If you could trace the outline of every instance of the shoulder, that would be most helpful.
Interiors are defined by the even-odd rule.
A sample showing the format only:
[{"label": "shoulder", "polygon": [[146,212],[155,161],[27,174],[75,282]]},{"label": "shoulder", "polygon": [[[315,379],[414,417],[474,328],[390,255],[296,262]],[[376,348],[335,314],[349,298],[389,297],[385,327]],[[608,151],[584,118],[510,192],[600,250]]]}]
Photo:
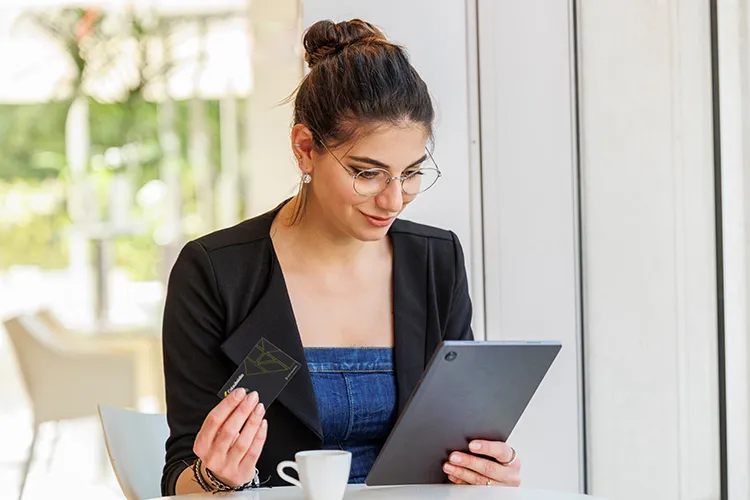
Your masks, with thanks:
[{"label": "shoulder", "polygon": [[392,235],[404,235],[408,237],[421,238],[431,240],[438,242],[442,241],[453,242],[456,237],[452,231],[403,219],[396,219],[393,224],[390,231]]},{"label": "shoulder", "polygon": [[198,273],[209,276],[210,281],[231,282],[248,278],[255,279],[269,267],[271,240],[269,235],[275,212],[275,210],[244,221],[233,226],[215,231],[188,242],[182,249],[170,273],[171,277],[183,275],[188,279]]},{"label": "shoulder", "polygon": [[269,236],[270,227],[275,213],[269,212],[247,220],[233,226],[212,232],[193,241],[204,248],[206,252],[210,254],[222,250],[233,249],[242,251],[244,246],[267,243],[270,241]]},{"label": "shoulder", "polygon": [[463,251],[458,237],[453,231],[401,219],[397,219],[392,226],[390,232],[394,246],[405,248],[413,247],[421,249],[426,247],[430,249],[430,253],[439,260],[436,264],[441,265],[452,263],[463,266]]}]

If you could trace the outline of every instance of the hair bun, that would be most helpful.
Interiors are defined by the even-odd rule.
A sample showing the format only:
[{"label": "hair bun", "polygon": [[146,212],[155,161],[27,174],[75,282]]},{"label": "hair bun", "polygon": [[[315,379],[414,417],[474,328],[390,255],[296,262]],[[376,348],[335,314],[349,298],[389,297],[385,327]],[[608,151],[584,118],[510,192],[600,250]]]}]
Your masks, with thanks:
[{"label": "hair bun", "polygon": [[305,33],[303,40],[303,45],[305,49],[305,60],[310,68],[317,64],[322,60],[336,55],[348,46],[356,44],[381,43],[390,43],[385,35],[380,29],[365,21],[358,19],[334,23],[329,20],[318,21],[309,27]]}]

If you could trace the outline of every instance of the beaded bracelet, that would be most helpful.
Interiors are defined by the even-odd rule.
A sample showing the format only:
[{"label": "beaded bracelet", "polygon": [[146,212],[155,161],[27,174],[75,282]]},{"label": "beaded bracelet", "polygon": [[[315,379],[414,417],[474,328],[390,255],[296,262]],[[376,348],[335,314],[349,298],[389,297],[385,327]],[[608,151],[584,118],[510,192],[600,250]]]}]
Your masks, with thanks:
[{"label": "beaded bracelet", "polygon": [[253,488],[259,487],[259,472],[256,467],[254,478],[250,482],[234,487],[228,485],[222,481],[207,467],[204,467],[209,480],[206,480],[200,470],[203,463],[202,459],[199,458],[194,462],[192,467],[196,482],[199,484],[204,491],[213,493],[233,491],[242,491]]}]

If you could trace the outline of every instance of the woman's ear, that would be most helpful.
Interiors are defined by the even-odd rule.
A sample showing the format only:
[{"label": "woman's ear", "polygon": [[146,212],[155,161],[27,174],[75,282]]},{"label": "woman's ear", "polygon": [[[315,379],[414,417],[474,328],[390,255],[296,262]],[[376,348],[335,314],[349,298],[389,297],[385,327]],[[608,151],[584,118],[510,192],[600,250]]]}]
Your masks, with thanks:
[{"label": "woman's ear", "polygon": [[294,154],[300,170],[306,173],[311,173],[313,168],[312,157],[314,142],[313,134],[309,128],[302,124],[296,124],[293,128],[291,134],[292,150]]}]

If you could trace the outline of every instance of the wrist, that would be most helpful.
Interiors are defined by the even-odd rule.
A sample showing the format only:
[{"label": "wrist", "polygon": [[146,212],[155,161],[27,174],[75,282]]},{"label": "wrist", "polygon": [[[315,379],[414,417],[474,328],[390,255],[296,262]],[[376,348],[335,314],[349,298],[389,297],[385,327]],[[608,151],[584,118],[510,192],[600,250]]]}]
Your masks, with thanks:
[{"label": "wrist", "polygon": [[200,467],[200,472],[206,483],[211,484],[212,480],[217,480],[221,483],[233,489],[237,488],[240,485],[233,482],[211,471],[210,472],[205,464],[202,460],[199,465]]},{"label": "wrist", "polygon": [[196,480],[203,489],[208,492],[237,491],[242,491],[247,489],[259,487],[259,479],[258,470],[255,468],[255,475],[248,483],[240,484],[228,480],[216,474],[208,468],[202,460],[198,458],[193,466],[196,476]]}]

